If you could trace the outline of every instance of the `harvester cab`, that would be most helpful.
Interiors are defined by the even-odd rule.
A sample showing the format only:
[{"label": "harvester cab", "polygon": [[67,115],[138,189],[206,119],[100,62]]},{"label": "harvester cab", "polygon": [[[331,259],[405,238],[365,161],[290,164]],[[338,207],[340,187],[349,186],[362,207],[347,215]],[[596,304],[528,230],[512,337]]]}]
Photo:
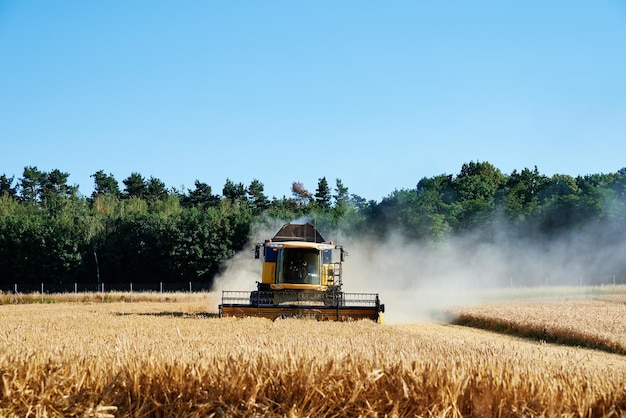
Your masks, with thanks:
[{"label": "harvester cab", "polygon": [[368,318],[380,322],[385,308],[380,302],[377,294],[363,293],[343,293],[342,288],[342,266],[347,253],[342,246],[325,241],[317,229],[311,224],[285,224],[274,237],[256,245],[254,250],[255,258],[263,260],[261,280],[257,282],[257,289],[253,291],[223,291],[222,296],[222,303],[219,307],[219,316],[234,316],[238,317],[253,316],[272,318],[295,316],[312,317],[322,320],[340,320]]}]

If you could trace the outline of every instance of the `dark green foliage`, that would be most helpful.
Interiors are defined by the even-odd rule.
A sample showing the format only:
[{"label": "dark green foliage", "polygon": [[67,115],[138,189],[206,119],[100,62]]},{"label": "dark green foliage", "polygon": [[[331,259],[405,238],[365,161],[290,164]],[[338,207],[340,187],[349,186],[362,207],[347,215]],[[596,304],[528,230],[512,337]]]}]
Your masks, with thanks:
[{"label": "dark green foliage", "polygon": [[145,191],[145,195],[147,199],[151,201],[164,200],[169,194],[165,185],[162,181],[154,177],[150,177],[146,182]]},{"label": "dark green foliage", "polygon": [[212,188],[207,184],[196,180],[194,184],[195,189],[189,190],[187,195],[183,195],[181,198],[181,203],[183,206],[188,208],[197,206],[209,207],[219,205],[220,197],[212,194]]},{"label": "dark green foliage", "polygon": [[441,239],[458,224],[458,214],[462,209],[461,205],[458,201],[458,194],[454,187],[452,175],[439,175],[430,179],[424,178],[418,183],[416,191],[417,197],[417,205],[419,209],[421,219],[419,224],[421,232],[419,235],[436,239]]},{"label": "dark green foliage", "polygon": [[547,185],[548,179],[544,176],[540,175],[536,166],[532,171],[527,168],[518,173],[515,169],[509,177],[503,192],[504,192],[504,209],[509,219],[517,221],[522,221],[528,217],[533,215],[539,204],[539,195]]},{"label": "dark green foliage", "polygon": [[[190,281],[197,288],[209,289],[222,263],[248,244],[251,227],[272,218],[287,221],[296,219],[313,223],[328,237],[382,238],[397,233],[409,239],[435,244],[461,234],[485,241],[494,240],[503,223],[508,234],[526,242],[538,242],[543,237],[567,236],[574,231],[592,228],[596,241],[609,245],[620,240],[626,228],[626,168],[614,173],[573,177],[562,174],[546,177],[535,167],[506,175],[488,162],[470,162],[462,166],[458,175],[444,174],[419,180],[415,189],[395,190],[379,202],[366,200],[354,194],[338,179],[332,192],[324,176],[319,179],[315,195],[300,182],[292,182],[291,197],[267,199],[262,182],[254,179],[248,187],[227,179],[220,196],[213,194],[211,186],[196,179],[194,188],[185,192],[169,191],[163,182],[153,176],[147,180],[136,172],[125,179],[123,193],[114,177],[101,170],[94,174],[94,190],[89,198],[83,198],[69,182],[69,174],[55,169],[48,173],[28,166],[14,186],[14,177],[0,176],[0,289],[11,290],[16,283],[21,291],[38,290],[43,282],[46,290],[72,291],[75,283],[81,290],[95,290],[104,282],[108,288],[128,289],[130,282],[137,289],[187,289]],[[464,240],[470,254],[473,241]]]},{"label": "dark green foliage", "polygon": [[19,181],[19,188],[21,192],[21,196],[23,200],[31,202],[36,202],[40,201],[43,184],[46,178],[46,173],[39,170],[35,167],[29,166],[24,168],[23,174]]},{"label": "dark green foliage", "polygon": [[166,265],[168,253],[168,232],[171,227],[171,219],[162,217],[157,214],[143,213],[137,213],[126,217],[117,219],[111,232],[104,241],[104,245],[96,249],[99,255],[102,280],[108,283],[127,283],[149,281],[156,283],[163,281],[167,273]]},{"label": "dark green foliage", "polygon": [[3,273],[3,289],[11,282],[37,289],[44,278],[50,288],[58,288],[70,283],[80,282],[84,272],[83,258],[88,232],[88,219],[84,202],[76,198],[63,200],[63,207],[53,212],[42,209],[26,209],[10,205],[8,201],[2,202],[4,209],[0,218],[0,269]]},{"label": "dark green foliage", "polygon": [[348,187],[344,186],[341,179],[337,178],[336,181],[335,194],[331,196],[334,200],[334,213],[335,217],[340,218],[344,216],[349,206],[350,200],[349,191]]},{"label": "dark green foliage", "polygon": [[227,199],[232,203],[246,199],[246,189],[242,183],[235,183],[228,179],[227,179],[222,192],[223,196]]},{"label": "dark green foliage", "polygon": [[258,179],[254,179],[249,186],[247,190],[248,195],[248,199],[250,207],[253,212],[257,216],[263,213],[268,208],[270,203],[264,193],[264,185]]},{"label": "dark green foliage", "polygon": [[119,185],[117,181],[112,174],[106,175],[102,169],[90,176],[93,177],[95,185],[92,197],[99,195],[103,195],[107,194],[115,196],[120,196],[120,192]]},{"label": "dark green foliage", "polygon": [[318,186],[316,190],[315,196],[315,202],[318,207],[322,209],[329,209],[331,206],[331,201],[332,197],[330,188],[327,181],[325,177],[323,177],[318,180]]},{"label": "dark green foliage", "polygon": [[458,198],[458,203],[462,206],[457,218],[459,229],[466,230],[474,228],[481,225],[485,225],[495,212],[496,204],[496,194],[506,182],[505,176],[499,170],[489,163],[471,162],[468,164],[463,164],[460,174],[452,181],[452,186],[455,191]]},{"label": "dark green foliage", "polygon": [[147,185],[145,180],[143,176],[139,173],[133,172],[129,177],[122,181],[125,186],[124,193],[124,197],[134,197],[141,198],[145,197],[146,193]]},{"label": "dark green foliage", "polygon": [[0,197],[3,196],[14,197],[17,193],[17,188],[12,186],[14,179],[14,177],[9,178],[4,174],[0,176]]}]

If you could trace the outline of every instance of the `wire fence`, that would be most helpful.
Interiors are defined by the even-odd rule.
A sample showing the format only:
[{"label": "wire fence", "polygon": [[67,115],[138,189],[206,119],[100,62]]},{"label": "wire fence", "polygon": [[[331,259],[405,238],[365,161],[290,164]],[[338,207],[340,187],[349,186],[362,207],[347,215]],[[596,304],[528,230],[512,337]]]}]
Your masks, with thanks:
[{"label": "wire fence", "polygon": [[48,287],[42,282],[37,290],[30,286],[21,286],[15,283],[11,290],[1,289],[0,293],[3,297],[0,301],[5,303],[38,302],[44,303],[48,301],[99,301],[103,302],[117,300],[129,301],[138,300],[149,300],[165,302],[172,300],[176,297],[180,299],[188,296],[190,301],[194,295],[211,291],[211,285],[206,282],[182,282],[172,283],[161,282],[154,284],[139,283],[139,285],[131,283],[125,286],[115,285],[109,286],[105,283],[100,283],[95,291],[92,286],[83,288],[77,283],[66,287],[54,286]]},{"label": "wire fence", "polygon": [[[42,282],[37,286],[16,283],[10,287],[0,286],[0,303],[24,303],[64,301],[114,301],[118,300],[129,301],[147,300],[164,302],[186,298],[190,300],[197,299],[199,294],[222,290],[219,282],[208,281],[166,282],[141,282],[133,283],[102,283],[88,286],[77,283],[48,285]],[[600,277],[555,277],[547,276],[531,280],[511,277],[494,280],[474,278],[465,283],[466,289],[481,290],[542,288],[547,289],[563,287],[573,288],[620,287],[626,284],[626,277],[615,275],[604,275]],[[419,292],[426,285],[427,290],[433,286],[445,285],[445,278],[439,283],[432,280],[413,279],[408,282],[399,280],[393,283],[374,279],[371,284],[374,291],[394,290]],[[249,299],[251,291],[242,291],[243,297]]]}]

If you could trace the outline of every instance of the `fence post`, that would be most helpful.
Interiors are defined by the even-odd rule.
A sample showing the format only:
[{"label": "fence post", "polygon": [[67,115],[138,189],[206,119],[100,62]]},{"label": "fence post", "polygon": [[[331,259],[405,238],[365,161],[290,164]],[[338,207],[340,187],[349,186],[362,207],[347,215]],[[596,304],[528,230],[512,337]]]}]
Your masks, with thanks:
[{"label": "fence post", "polygon": [[132,303],[133,286],[132,282],[131,281],[130,286],[130,302]]},{"label": "fence post", "polygon": [[192,292],[192,283],[190,280],[189,285],[189,302],[191,302]]},{"label": "fence post", "polygon": [[103,304],[105,300],[105,293],[104,295],[105,290],[105,286],[103,282],[101,285],[102,299]]},{"label": "fence post", "polygon": [[45,284],[41,283],[41,302],[44,303],[44,285]]},{"label": "fence post", "polygon": [[160,282],[160,302],[164,301],[163,300],[163,284],[164,283]]},{"label": "fence post", "polygon": [[18,292],[17,288],[18,290],[17,284],[14,284],[14,302],[17,303],[17,296]]}]

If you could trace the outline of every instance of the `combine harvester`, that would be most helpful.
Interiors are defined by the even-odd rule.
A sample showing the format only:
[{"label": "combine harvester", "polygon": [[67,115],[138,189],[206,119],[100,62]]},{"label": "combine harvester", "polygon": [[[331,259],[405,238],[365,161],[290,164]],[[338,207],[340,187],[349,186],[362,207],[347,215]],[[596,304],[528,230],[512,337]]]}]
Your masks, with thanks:
[{"label": "combine harvester", "polygon": [[[365,319],[381,322],[384,305],[380,303],[378,294],[368,293],[343,293],[342,288],[342,264],[347,254],[343,247],[326,241],[312,224],[285,224],[272,239],[255,245],[255,258],[259,260],[263,248],[262,282],[257,282],[257,291],[223,291],[219,312],[219,317],[261,317],[273,319],[287,317],[304,317],[337,321]],[[339,261],[334,261],[333,254],[339,251]]]}]

